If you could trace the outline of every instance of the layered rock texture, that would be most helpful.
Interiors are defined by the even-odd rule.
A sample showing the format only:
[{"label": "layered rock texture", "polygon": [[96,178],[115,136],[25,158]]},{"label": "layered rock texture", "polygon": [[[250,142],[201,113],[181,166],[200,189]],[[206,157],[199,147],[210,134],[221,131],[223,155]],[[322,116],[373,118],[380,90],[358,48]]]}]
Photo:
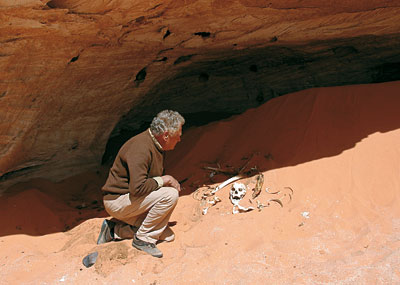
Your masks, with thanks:
[{"label": "layered rock texture", "polygon": [[84,0],[22,1],[0,0],[0,182],[3,186],[36,176],[57,180],[88,169],[112,157],[114,138],[143,129],[158,111],[168,108],[177,110],[186,117],[189,125],[204,120],[238,114],[249,108],[257,106],[272,98],[307,88],[400,80],[400,1],[378,0],[365,1],[345,0],[334,1],[296,0],[265,1],[261,0],[170,0],[147,1],[125,0]]}]

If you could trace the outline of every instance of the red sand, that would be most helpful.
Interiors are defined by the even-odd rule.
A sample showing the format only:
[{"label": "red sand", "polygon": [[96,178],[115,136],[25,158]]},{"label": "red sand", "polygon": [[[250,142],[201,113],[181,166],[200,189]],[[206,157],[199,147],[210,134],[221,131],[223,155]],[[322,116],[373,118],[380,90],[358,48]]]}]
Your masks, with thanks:
[{"label": "red sand", "polygon": [[[7,284],[198,284],[318,284],[322,283],[359,284],[391,284],[400,282],[400,114],[400,81],[381,84],[311,89],[277,98],[231,119],[187,130],[176,150],[167,154],[167,170],[179,180],[189,178],[182,184],[185,188],[172,218],[177,224],[172,227],[177,237],[173,243],[159,244],[165,258],[155,259],[132,248],[129,240],[97,246],[96,241],[101,221],[106,214],[101,209],[99,190],[107,173],[107,169],[99,169],[98,174],[89,172],[55,184],[41,178],[12,188],[13,194],[0,197],[1,228],[0,233],[0,284]],[[283,208],[277,202],[264,209],[233,215],[229,197],[229,186],[216,193],[223,200],[202,216],[200,204],[191,193],[204,184],[214,186],[228,177],[220,174],[213,177],[203,167],[239,168],[248,162],[247,168],[255,166],[264,173],[265,181],[259,200],[264,203],[269,199],[281,197]],[[99,251],[99,257],[94,267],[86,268],[81,263],[83,256],[94,251]],[[240,181],[251,186],[256,181],[254,176]],[[251,190],[242,202],[246,206],[250,205]],[[282,190],[279,194],[269,194],[264,191],[267,186],[272,191]],[[289,202],[289,190],[283,187],[291,187],[294,192]]]}]

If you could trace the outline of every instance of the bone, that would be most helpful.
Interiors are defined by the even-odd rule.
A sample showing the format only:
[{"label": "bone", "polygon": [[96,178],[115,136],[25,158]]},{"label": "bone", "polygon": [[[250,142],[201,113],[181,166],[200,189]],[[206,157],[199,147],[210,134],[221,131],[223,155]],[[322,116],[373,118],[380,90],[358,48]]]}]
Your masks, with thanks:
[{"label": "bone", "polygon": [[264,176],[261,172],[257,177],[257,181],[255,186],[253,190],[252,198],[255,199],[261,192],[264,181]]},{"label": "bone", "polygon": [[265,204],[267,205],[261,203],[259,200],[256,200],[257,204],[257,207],[260,212],[263,208],[270,206],[269,205],[269,203]]},{"label": "bone", "polygon": [[236,176],[232,177],[223,182],[218,186],[211,192],[212,196],[214,194],[221,189],[226,186],[233,182],[238,180],[242,178],[241,174]]},{"label": "bone", "polygon": [[221,202],[221,199],[219,197],[215,196],[214,195],[213,199],[208,201],[208,204],[213,205],[214,205],[219,202]]},{"label": "bone", "polygon": [[290,190],[292,195],[294,194],[294,192],[292,188],[290,187],[284,187],[285,189],[289,189]]},{"label": "bone", "polygon": [[277,194],[281,192],[279,191],[273,192],[269,192],[269,188],[268,187],[265,189],[266,193],[271,194]]},{"label": "bone", "polygon": [[254,210],[254,207],[249,206],[251,207],[244,207],[239,204],[237,205],[239,209],[240,210],[245,212],[249,211]]},{"label": "bone", "polygon": [[282,207],[283,207],[283,203],[278,199],[271,199],[268,201],[272,201],[277,203]]},{"label": "bone", "polygon": [[202,214],[205,215],[208,213],[208,209],[213,206],[219,202],[221,202],[221,199],[219,197],[215,196],[212,199],[207,201],[207,205],[208,204],[210,205],[208,206],[204,208],[203,207]]}]

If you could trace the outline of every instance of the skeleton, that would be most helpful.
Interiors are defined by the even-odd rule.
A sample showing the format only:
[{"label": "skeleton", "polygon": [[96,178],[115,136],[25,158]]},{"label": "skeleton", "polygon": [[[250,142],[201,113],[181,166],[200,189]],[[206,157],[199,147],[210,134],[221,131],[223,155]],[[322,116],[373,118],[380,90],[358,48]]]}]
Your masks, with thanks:
[{"label": "skeleton", "polygon": [[[213,187],[204,185],[193,193],[193,197],[197,200],[201,201],[202,214],[206,215],[209,209],[222,200],[215,195],[218,191],[232,183],[234,183],[231,188],[230,193],[230,199],[233,205],[233,214],[239,213],[241,211],[249,211],[254,209],[254,207],[244,207],[240,205],[240,202],[244,197],[247,191],[247,189],[245,185],[241,183],[237,183],[236,181],[250,176],[256,172],[258,172],[256,183],[253,189],[252,198],[254,200],[261,194],[264,181],[264,175],[258,170],[257,166],[250,168],[247,172],[245,169],[253,156],[253,154],[240,169],[235,168],[233,170],[229,165],[228,168],[222,168],[218,163],[216,167],[202,167],[210,172],[210,181],[218,172],[227,175],[233,175],[216,187]],[[293,191],[290,187],[283,187],[290,190],[291,193],[284,193],[282,197],[267,200],[264,204],[257,200],[257,208],[260,212],[264,208],[270,206],[272,201],[283,207],[282,198],[289,197],[289,203],[292,199]],[[268,194],[278,194],[282,191],[271,192],[268,187],[264,190]],[[250,198],[248,202],[253,203]],[[208,187],[205,190],[204,187]]]},{"label": "skeleton", "polygon": [[235,182],[232,186],[230,192],[230,199],[233,205],[233,209],[232,213],[234,214],[239,213],[239,210],[245,211],[249,211],[254,209],[254,207],[247,207],[247,208],[240,205],[240,201],[242,200],[246,193],[246,187],[244,184]]}]

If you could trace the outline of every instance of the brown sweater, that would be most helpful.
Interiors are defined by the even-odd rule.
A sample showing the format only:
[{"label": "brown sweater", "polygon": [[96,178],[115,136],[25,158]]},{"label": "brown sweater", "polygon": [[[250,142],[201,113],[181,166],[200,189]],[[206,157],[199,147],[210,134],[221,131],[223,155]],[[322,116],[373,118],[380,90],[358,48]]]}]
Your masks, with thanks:
[{"label": "brown sweater", "polygon": [[153,177],[160,177],[163,173],[163,168],[164,152],[157,148],[148,130],[147,130],[129,139],[119,151],[112,167],[110,170],[108,178],[102,189],[102,191],[122,194],[131,193],[135,196],[140,196],[145,195],[159,188],[158,182]]}]

